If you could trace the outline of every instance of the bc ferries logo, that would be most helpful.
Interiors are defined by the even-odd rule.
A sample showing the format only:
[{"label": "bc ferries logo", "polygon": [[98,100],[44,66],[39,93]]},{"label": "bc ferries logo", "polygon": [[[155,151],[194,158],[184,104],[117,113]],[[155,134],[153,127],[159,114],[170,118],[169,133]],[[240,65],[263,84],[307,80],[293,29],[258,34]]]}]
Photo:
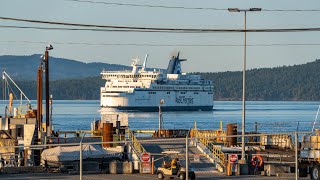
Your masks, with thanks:
[{"label": "bc ferries logo", "polygon": [[174,70],[174,74],[181,74],[181,65],[180,61],[176,61],[175,69]]},{"label": "bc ferries logo", "polygon": [[177,102],[175,103],[182,104],[193,104],[193,98],[191,97],[180,96],[178,97],[177,97],[175,101]]}]

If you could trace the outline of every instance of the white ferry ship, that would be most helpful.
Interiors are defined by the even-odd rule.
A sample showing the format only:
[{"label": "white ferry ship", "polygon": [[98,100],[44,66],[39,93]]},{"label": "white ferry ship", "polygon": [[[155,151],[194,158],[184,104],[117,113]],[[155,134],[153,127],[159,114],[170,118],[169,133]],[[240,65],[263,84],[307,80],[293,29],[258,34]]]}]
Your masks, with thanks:
[{"label": "white ferry ship", "polygon": [[139,59],[134,59],[132,66],[132,71],[101,71],[102,79],[106,79],[105,87],[101,87],[100,95],[101,97],[101,108],[110,108],[114,110],[137,111],[158,111],[161,102],[162,111],[213,111],[213,85],[212,81],[201,79],[200,75],[194,75],[183,73],[181,71],[181,62],[186,60],[184,59],[179,59],[179,52],[177,57],[173,56],[169,63],[166,73],[162,73],[156,70],[152,71],[147,71],[146,66],[148,56],[147,54],[142,66],[138,64]]}]

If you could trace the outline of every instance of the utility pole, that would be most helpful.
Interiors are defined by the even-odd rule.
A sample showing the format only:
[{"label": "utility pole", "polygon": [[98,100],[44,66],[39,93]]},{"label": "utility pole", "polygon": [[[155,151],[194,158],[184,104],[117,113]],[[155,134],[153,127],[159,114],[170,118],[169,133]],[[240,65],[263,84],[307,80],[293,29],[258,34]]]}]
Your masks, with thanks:
[{"label": "utility pole", "polygon": [[49,109],[49,95],[50,97],[49,90],[49,50],[52,50],[53,48],[53,46],[52,45],[48,45],[47,47],[46,45],[45,56],[45,80],[46,102],[46,131],[48,136],[52,135],[51,134],[49,127],[50,127],[50,119],[49,121],[50,116]]},{"label": "utility pole", "polygon": [[42,137],[42,89],[42,79],[43,67],[42,69],[43,63],[43,57],[42,59],[41,57],[40,62],[41,60],[40,65],[38,69],[37,80],[37,114],[38,130],[39,134],[38,138],[41,139]]}]

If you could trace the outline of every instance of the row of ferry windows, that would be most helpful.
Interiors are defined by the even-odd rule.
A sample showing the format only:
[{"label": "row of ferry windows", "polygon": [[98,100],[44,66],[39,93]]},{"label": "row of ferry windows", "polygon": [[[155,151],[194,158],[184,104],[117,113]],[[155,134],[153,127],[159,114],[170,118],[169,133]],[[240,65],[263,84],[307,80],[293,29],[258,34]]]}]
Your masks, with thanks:
[{"label": "row of ferry windows", "polygon": [[[191,90],[199,90],[202,88],[200,87],[175,87],[175,89],[184,90],[188,90],[186,89]],[[174,87],[168,86],[154,86],[155,89],[168,89],[169,90],[174,89]]]},{"label": "row of ferry windows", "polygon": [[[156,92],[155,92],[151,91],[153,92],[148,92],[148,94],[156,94]],[[180,92],[180,94],[186,94],[186,92]],[[194,92],[194,94],[198,94],[198,92]],[[170,94],[170,92],[167,92],[167,94]],[[210,94],[209,92],[208,94]]]},{"label": "row of ferry windows", "polygon": [[106,86],[108,87],[112,88],[110,87],[115,88],[140,88],[140,86]]},{"label": "row of ferry windows", "polygon": [[[148,92],[148,94],[156,94],[156,92]],[[185,92],[180,92],[180,94],[185,94]],[[103,95],[103,97],[108,97],[108,95]],[[199,94],[196,92],[194,92],[194,94]],[[167,92],[167,94],[170,94],[170,92]],[[214,94],[212,93],[207,93],[210,94]]]},{"label": "row of ferry windows", "polygon": [[108,77],[124,78],[139,78],[143,77],[156,78],[156,75],[108,75]]},{"label": "row of ferry windows", "polygon": [[[202,88],[198,87],[176,87],[175,89],[182,90],[188,90],[186,89],[193,90],[199,90]],[[108,86],[106,87],[119,88],[140,88],[140,86]],[[158,86],[160,87],[155,87],[155,89],[170,90],[174,89],[173,87],[164,87]],[[204,88],[207,89],[209,88]]]}]

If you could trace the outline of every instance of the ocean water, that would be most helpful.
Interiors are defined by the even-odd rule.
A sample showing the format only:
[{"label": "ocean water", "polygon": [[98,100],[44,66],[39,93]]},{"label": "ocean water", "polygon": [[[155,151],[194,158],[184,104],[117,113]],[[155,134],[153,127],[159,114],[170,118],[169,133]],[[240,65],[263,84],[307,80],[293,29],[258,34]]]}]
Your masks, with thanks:
[{"label": "ocean water", "polygon": [[[254,131],[256,122],[259,133],[260,132],[276,132],[305,131],[310,131],[316,116],[317,110],[320,102],[292,101],[248,101],[246,104],[246,131]],[[221,120],[223,123],[224,129],[227,123],[237,123],[239,128],[241,128],[242,106],[242,101],[214,101],[214,110],[210,112],[203,111],[189,112],[163,112],[164,129],[187,129],[192,128],[195,121],[197,124],[197,129],[219,129]],[[55,130],[89,130],[91,121],[100,119],[99,106],[99,100],[53,100],[53,122]],[[129,122],[129,127],[132,129],[158,129],[158,112],[128,112]],[[1,109],[3,113],[6,102],[1,102]],[[318,117],[316,127],[320,128],[320,117]],[[36,102],[32,101],[33,106],[36,107]],[[18,103],[19,102],[15,102],[14,106]]]}]

